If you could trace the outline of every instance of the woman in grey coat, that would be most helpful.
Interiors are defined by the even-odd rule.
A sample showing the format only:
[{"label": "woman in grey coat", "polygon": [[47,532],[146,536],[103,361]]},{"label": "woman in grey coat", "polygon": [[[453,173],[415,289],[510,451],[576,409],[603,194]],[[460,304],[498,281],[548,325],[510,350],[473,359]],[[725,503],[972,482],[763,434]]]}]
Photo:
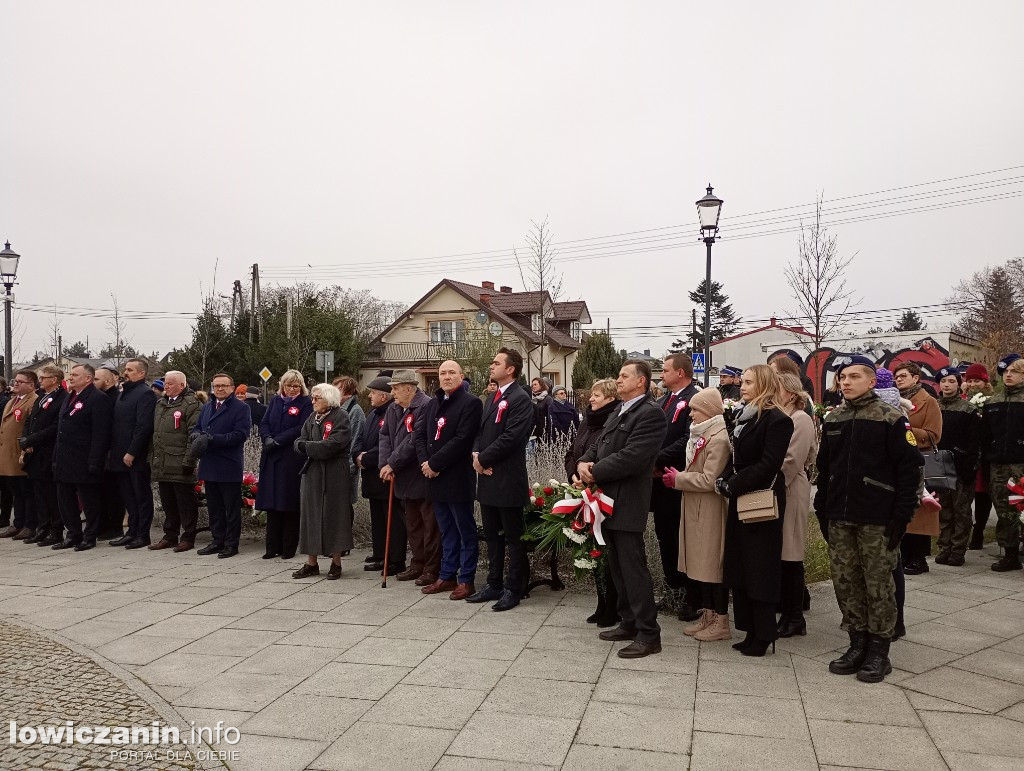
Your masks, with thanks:
[{"label": "woman in grey coat", "polygon": [[314,412],[303,425],[300,436],[295,442],[295,450],[306,458],[301,474],[300,493],[300,527],[299,550],[307,555],[307,563],[292,575],[296,579],[319,575],[318,554],[330,554],[333,560],[327,578],[338,579],[341,574],[341,554],[352,548],[353,507],[351,501],[350,448],[350,428],[348,415],[340,405],[340,391],[333,385],[323,383],[313,387],[311,394]]}]

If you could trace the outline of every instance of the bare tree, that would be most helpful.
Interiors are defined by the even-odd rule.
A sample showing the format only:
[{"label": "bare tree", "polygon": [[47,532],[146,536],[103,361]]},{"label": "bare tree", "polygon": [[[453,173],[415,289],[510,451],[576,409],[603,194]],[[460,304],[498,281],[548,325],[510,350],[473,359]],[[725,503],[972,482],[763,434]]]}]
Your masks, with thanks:
[{"label": "bare tree", "polygon": [[409,305],[403,303],[385,300],[377,297],[369,290],[357,290],[335,286],[330,288],[336,295],[337,307],[343,309],[352,321],[356,340],[362,345],[366,345],[404,313]]},{"label": "bare tree", "polygon": [[860,302],[847,286],[845,271],[856,256],[841,257],[837,251],[837,236],[830,235],[822,219],[823,198],[818,196],[814,220],[808,227],[802,223],[798,245],[799,257],[787,266],[784,272],[796,302],[796,312],[788,314],[795,322],[805,327],[812,337],[812,343],[797,337],[805,347],[814,344],[808,350],[816,350],[835,331],[843,326],[848,312]]},{"label": "bare tree", "polygon": [[562,274],[556,268],[556,250],[552,247],[553,235],[550,230],[548,217],[541,222],[531,221],[534,229],[526,235],[526,247],[527,253],[521,256],[518,250],[513,246],[513,251],[524,287],[528,291],[538,292],[538,306],[536,316],[531,321],[532,331],[540,336],[538,364],[538,376],[543,374],[545,348],[548,343],[548,332],[547,317],[551,305],[558,301],[562,294]]},{"label": "bare tree", "polygon": [[112,307],[113,314],[107,324],[107,328],[114,339],[106,344],[105,350],[101,352],[101,356],[111,359],[115,365],[120,369],[126,360],[136,355],[127,336],[127,331],[124,317],[117,298],[115,294],[111,293]]},{"label": "bare tree", "polygon": [[1024,268],[1024,258],[1015,258],[1000,266],[986,266],[977,271],[968,279],[961,280],[954,288],[952,295],[946,300],[959,309],[959,318],[952,328],[954,332],[976,340],[997,358],[1007,351],[1024,346]]},{"label": "bare tree", "polygon": [[57,306],[55,304],[53,313],[53,317],[49,327],[50,334],[49,343],[52,358],[57,361],[62,352],[61,350],[62,340],[62,331],[61,320],[57,310]]}]

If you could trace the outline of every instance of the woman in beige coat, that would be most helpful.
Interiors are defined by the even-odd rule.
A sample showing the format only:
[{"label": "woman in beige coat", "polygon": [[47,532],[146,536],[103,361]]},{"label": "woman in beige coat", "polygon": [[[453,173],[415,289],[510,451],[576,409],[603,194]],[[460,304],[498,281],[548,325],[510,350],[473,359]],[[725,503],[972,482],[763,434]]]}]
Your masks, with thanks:
[{"label": "woman in beige coat", "polygon": [[683,491],[681,524],[679,534],[679,570],[687,574],[690,580],[699,584],[702,614],[695,624],[684,629],[684,634],[706,641],[728,640],[732,637],[728,614],[728,593],[723,584],[723,557],[727,500],[715,492],[715,482],[727,465],[730,455],[730,444],[723,414],[723,402],[719,390],[710,388],[699,391],[690,401],[692,420],[686,452],[686,468],[681,471],[674,468],[667,469],[663,479],[664,485]]},{"label": "woman in beige coat", "polygon": [[780,377],[779,404],[793,421],[794,430],[782,470],[786,484],[786,508],[783,520],[783,540],[780,596],[782,611],[778,624],[779,637],[791,637],[795,635],[806,635],[806,624],[802,611],[805,586],[804,579],[804,560],[808,519],[810,510],[811,492],[806,469],[816,456],[816,434],[812,419],[804,412],[810,398],[804,390],[798,376],[784,372]]}]

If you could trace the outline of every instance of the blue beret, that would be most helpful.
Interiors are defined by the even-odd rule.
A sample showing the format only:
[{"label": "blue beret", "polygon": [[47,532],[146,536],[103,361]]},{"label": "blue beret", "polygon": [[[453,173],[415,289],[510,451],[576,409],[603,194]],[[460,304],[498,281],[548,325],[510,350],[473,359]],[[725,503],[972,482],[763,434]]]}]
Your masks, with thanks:
[{"label": "blue beret", "polygon": [[840,374],[842,370],[849,366],[858,365],[864,366],[869,368],[874,372],[876,368],[876,363],[871,359],[866,356],[858,354],[844,354],[835,357],[832,361],[832,367],[836,374]]},{"label": "blue beret", "polygon": [[950,376],[955,376],[959,382],[963,375],[958,368],[950,366],[951,367],[945,367],[939,370],[938,374],[940,379]]},{"label": "blue beret", "polygon": [[1009,353],[997,363],[997,369],[1001,376],[1014,361],[1021,359],[1021,355],[1017,353]]},{"label": "blue beret", "polygon": [[164,381],[161,379],[157,379],[153,381],[152,386],[160,390],[164,390]]}]

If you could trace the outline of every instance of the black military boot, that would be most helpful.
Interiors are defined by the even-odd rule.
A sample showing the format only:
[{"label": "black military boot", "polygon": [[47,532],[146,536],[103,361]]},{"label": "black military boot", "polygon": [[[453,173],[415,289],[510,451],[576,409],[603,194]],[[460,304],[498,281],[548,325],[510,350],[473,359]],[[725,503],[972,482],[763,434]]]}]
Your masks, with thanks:
[{"label": "black military boot", "polygon": [[867,654],[868,633],[864,631],[849,630],[850,648],[840,657],[829,663],[829,671],[835,674],[846,675],[857,673],[863,664]]},{"label": "black military boot", "polygon": [[992,570],[998,572],[1006,572],[1016,570],[1021,570],[1023,567],[1019,557],[1020,551],[1018,546],[1005,548],[1003,557],[991,566]]},{"label": "black military boot", "polygon": [[888,656],[890,645],[890,640],[876,635],[869,635],[866,657],[856,676],[859,681],[870,683],[881,682],[886,676],[892,672],[892,666]]}]

